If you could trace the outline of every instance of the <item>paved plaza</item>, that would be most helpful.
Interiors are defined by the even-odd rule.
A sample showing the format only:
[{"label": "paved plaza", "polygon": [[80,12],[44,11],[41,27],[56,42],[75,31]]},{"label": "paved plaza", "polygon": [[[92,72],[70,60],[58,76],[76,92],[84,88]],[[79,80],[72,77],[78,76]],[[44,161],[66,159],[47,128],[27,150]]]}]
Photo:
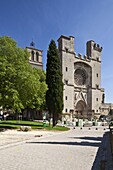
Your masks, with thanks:
[{"label": "paved plaza", "polygon": [[84,127],[83,129],[78,128],[65,132],[49,132],[45,131],[25,132],[18,132],[14,131],[0,132],[0,170],[54,170],[70,170],[68,169],[74,170],[98,170],[98,168],[94,169],[95,168],[92,169],[92,167],[96,157],[98,149],[101,145],[101,142],[103,138],[104,133],[108,131],[108,129],[104,127],[99,127],[97,131],[95,127],[91,127],[90,131],[88,127]]}]

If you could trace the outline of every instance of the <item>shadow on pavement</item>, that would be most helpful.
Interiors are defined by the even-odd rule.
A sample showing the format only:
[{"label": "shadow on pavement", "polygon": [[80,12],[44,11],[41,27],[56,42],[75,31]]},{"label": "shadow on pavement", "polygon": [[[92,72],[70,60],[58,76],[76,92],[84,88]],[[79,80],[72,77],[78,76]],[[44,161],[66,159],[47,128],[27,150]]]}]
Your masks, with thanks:
[{"label": "shadow on pavement", "polygon": [[98,141],[102,141],[102,138],[104,137],[69,137],[71,138],[78,139],[89,140]]},{"label": "shadow on pavement", "polygon": [[80,142],[67,142],[53,141],[50,141],[46,142],[27,142],[25,143],[38,144],[45,144],[58,145],[73,145],[86,146],[99,147],[101,143],[101,142],[96,143],[94,142],[88,142],[84,141]]},{"label": "shadow on pavement", "polygon": [[[107,170],[113,170],[113,163],[112,156],[110,148],[110,147],[109,132],[106,132],[103,137],[102,143],[101,144],[98,150],[97,154],[95,158],[95,161],[94,162],[91,170],[98,170],[102,169],[99,167],[104,166],[104,169]],[[103,164],[105,165],[102,165]]]}]

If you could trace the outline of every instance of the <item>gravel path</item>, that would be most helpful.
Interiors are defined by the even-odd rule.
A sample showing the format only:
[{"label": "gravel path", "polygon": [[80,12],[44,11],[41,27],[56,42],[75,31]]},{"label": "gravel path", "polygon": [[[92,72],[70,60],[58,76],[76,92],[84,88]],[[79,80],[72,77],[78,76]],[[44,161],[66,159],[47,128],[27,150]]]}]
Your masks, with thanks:
[{"label": "gravel path", "polygon": [[33,130],[28,132],[24,132],[16,130],[7,130],[4,132],[0,132],[0,148],[4,148],[4,147],[6,148],[8,146],[17,144],[21,142],[25,142],[26,141],[32,139],[36,137],[45,137],[50,136],[59,132],[55,132],[43,130]]}]

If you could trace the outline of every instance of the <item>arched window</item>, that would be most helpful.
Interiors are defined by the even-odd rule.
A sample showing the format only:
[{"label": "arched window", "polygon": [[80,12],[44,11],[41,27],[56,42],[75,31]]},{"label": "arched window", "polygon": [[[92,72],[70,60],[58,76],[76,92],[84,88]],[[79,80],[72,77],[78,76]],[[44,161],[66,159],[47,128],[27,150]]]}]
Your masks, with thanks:
[{"label": "arched window", "polygon": [[35,61],[34,60],[34,51],[31,51],[31,60]]},{"label": "arched window", "polygon": [[40,53],[36,52],[36,61],[39,61],[39,54]]}]

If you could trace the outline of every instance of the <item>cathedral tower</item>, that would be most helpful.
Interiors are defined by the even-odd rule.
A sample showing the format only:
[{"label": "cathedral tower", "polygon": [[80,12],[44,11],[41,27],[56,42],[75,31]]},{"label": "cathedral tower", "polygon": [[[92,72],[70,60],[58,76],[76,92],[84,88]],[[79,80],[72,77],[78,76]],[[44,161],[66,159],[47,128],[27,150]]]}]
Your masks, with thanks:
[{"label": "cathedral tower", "polygon": [[27,50],[30,54],[29,62],[32,66],[33,67],[38,68],[42,70],[43,70],[42,56],[42,52],[44,51],[35,48],[35,45],[33,41],[30,43],[30,47],[26,47]]},{"label": "cathedral tower", "polygon": [[95,116],[99,117],[101,113],[101,105],[104,92],[104,91],[101,87],[101,55],[102,47],[101,47],[93,41],[88,41],[86,47],[86,55],[82,56],[81,54],[76,55],[75,51],[74,50],[74,38],[75,37],[71,36],[68,37],[63,35],[58,39],[58,43],[59,57],[60,57],[62,70],[64,87],[64,108],[63,113],[67,118],[72,119],[75,117],[82,118],[90,118]]}]

